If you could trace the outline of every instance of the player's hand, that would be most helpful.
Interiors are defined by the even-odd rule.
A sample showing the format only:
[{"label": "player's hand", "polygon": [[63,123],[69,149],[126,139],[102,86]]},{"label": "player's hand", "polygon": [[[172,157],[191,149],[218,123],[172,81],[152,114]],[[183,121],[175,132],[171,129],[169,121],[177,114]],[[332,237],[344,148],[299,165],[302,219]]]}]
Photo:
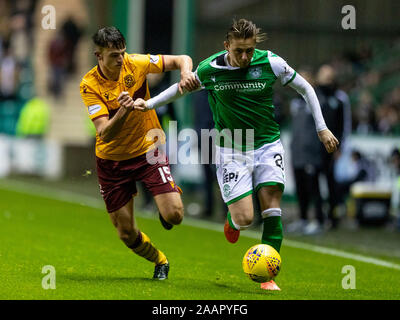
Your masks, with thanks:
[{"label": "player's hand", "polygon": [[134,105],[134,109],[137,110],[144,112],[148,111],[149,110],[147,106],[147,104],[145,100],[141,98],[139,98],[135,100]]},{"label": "player's hand", "polygon": [[124,91],[122,91],[117,100],[121,107],[122,107],[130,111],[134,110],[134,102],[132,98],[130,96],[128,92]]},{"label": "player's hand", "polygon": [[181,73],[181,79],[178,86],[179,90],[180,93],[183,94],[185,89],[190,92],[197,89],[200,85],[200,84],[196,78],[194,73],[192,72],[183,72],[185,73]]},{"label": "player's hand", "polygon": [[331,153],[337,150],[339,143],[338,139],[335,137],[329,129],[326,129],[319,132],[318,131],[318,136],[320,140],[324,145],[328,153]]}]

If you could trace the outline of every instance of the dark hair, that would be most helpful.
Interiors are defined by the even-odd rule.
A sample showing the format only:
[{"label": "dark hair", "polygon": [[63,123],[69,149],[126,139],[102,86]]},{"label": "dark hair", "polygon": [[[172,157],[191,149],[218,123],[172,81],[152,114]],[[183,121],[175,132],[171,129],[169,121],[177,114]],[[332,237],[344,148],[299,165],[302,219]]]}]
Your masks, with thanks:
[{"label": "dark hair", "polygon": [[228,31],[226,35],[226,41],[230,41],[231,38],[240,39],[244,39],[253,38],[253,36],[256,40],[256,43],[259,43],[267,39],[267,37],[266,33],[261,33],[261,29],[256,26],[252,21],[249,21],[245,19],[236,20],[234,19],[231,27]]},{"label": "dark hair", "polygon": [[123,35],[120,30],[115,27],[111,26],[112,27],[105,27],[100,29],[93,35],[92,39],[95,45],[102,48],[108,48],[123,49],[126,45],[126,41]]}]

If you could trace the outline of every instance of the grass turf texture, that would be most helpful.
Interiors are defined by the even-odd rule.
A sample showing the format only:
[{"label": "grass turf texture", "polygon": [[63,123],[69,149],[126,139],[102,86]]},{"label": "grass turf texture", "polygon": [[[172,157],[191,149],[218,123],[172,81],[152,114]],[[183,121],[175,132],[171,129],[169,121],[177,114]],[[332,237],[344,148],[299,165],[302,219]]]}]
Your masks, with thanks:
[{"label": "grass turf texture", "polygon": [[[132,253],[118,238],[105,210],[8,190],[0,189],[0,299],[126,299],[149,300],[226,300],[317,299],[400,299],[400,271],[352,260],[289,247],[283,242],[281,254],[283,260],[281,272],[276,281],[283,291],[277,292],[267,292],[260,289],[259,284],[250,281],[242,270],[241,264],[244,253],[259,240],[246,237],[244,231],[235,246],[227,242],[222,232],[198,228],[183,224],[168,232],[162,228],[157,218],[136,217],[136,220],[141,230],[148,234],[156,245],[166,253],[171,265],[169,279],[162,282],[152,281],[154,265]],[[43,290],[42,285],[42,267],[50,264],[56,268],[56,290]],[[356,270],[356,290],[346,290],[342,289],[342,280],[345,275],[340,272],[345,265],[353,265]],[[398,263],[398,258],[391,261]]]}]

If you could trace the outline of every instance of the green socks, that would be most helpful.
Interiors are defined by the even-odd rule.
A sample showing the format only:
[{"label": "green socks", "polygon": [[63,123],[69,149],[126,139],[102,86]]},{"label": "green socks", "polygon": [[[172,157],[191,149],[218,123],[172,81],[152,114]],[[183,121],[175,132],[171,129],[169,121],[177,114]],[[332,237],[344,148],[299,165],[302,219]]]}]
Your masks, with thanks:
[{"label": "green socks", "polygon": [[[271,246],[279,253],[283,238],[283,232],[281,220],[281,209],[276,208],[266,210],[262,213],[263,221],[263,231],[261,241],[262,244],[267,244]],[[236,230],[244,229],[245,227],[238,226],[232,219],[230,211],[228,212],[227,217],[230,227]]]},{"label": "green socks", "polygon": [[263,244],[267,244],[271,246],[279,253],[283,238],[283,232],[281,218],[281,209],[276,208],[266,210],[262,213],[263,221],[263,232],[261,241]]}]

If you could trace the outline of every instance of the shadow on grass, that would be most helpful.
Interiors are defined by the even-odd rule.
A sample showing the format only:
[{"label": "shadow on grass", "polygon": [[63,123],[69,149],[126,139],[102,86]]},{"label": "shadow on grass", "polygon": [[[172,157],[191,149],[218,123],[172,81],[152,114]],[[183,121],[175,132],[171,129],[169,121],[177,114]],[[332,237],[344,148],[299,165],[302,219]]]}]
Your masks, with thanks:
[{"label": "shadow on grass", "polygon": [[[218,280],[200,280],[190,279],[190,293],[186,291],[186,297],[180,297],[183,299],[238,299],[248,299],[250,300],[267,299],[272,296],[279,294],[279,291],[267,291],[260,288],[260,284],[249,282],[247,286],[243,286],[239,283],[230,284],[229,282]],[[177,279],[173,284],[176,292],[183,291],[188,288],[187,282],[188,280]]]},{"label": "shadow on grass", "polygon": [[97,275],[81,273],[70,273],[68,274],[58,274],[58,280],[71,281],[77,283],[93,285],[102,284],[111,285],[116,283],[121,286],[135,284],[136,288],[140,287],[141,282],[144,287],[150,285],[157,293],[157,290],[163,288],[163,294],[155,294],[145,298],[150,299],[199,300],[229,299],[240,300],[259,300],[268,299],[279,293],[261,290],[259,284],[250,282],[246,285],[239,283],[230,283],[225,280],[215,279],[198,279],[178,277],[171,277],[165,281],[156,281],[149,277],[139,276],[106,275],[102,274]]},{"label": "shadow on grass", "polygon": [[100,282],[98,281],[105,282],[131,282],[138,281],[154,282],[156,281],[151,278],[143,277],[134,277],[136,276],[129,277],[125,277],[109,275],[110,276],[101,275],[79,274],[60,274],[59,278],[72,281],[83,282]]}]

